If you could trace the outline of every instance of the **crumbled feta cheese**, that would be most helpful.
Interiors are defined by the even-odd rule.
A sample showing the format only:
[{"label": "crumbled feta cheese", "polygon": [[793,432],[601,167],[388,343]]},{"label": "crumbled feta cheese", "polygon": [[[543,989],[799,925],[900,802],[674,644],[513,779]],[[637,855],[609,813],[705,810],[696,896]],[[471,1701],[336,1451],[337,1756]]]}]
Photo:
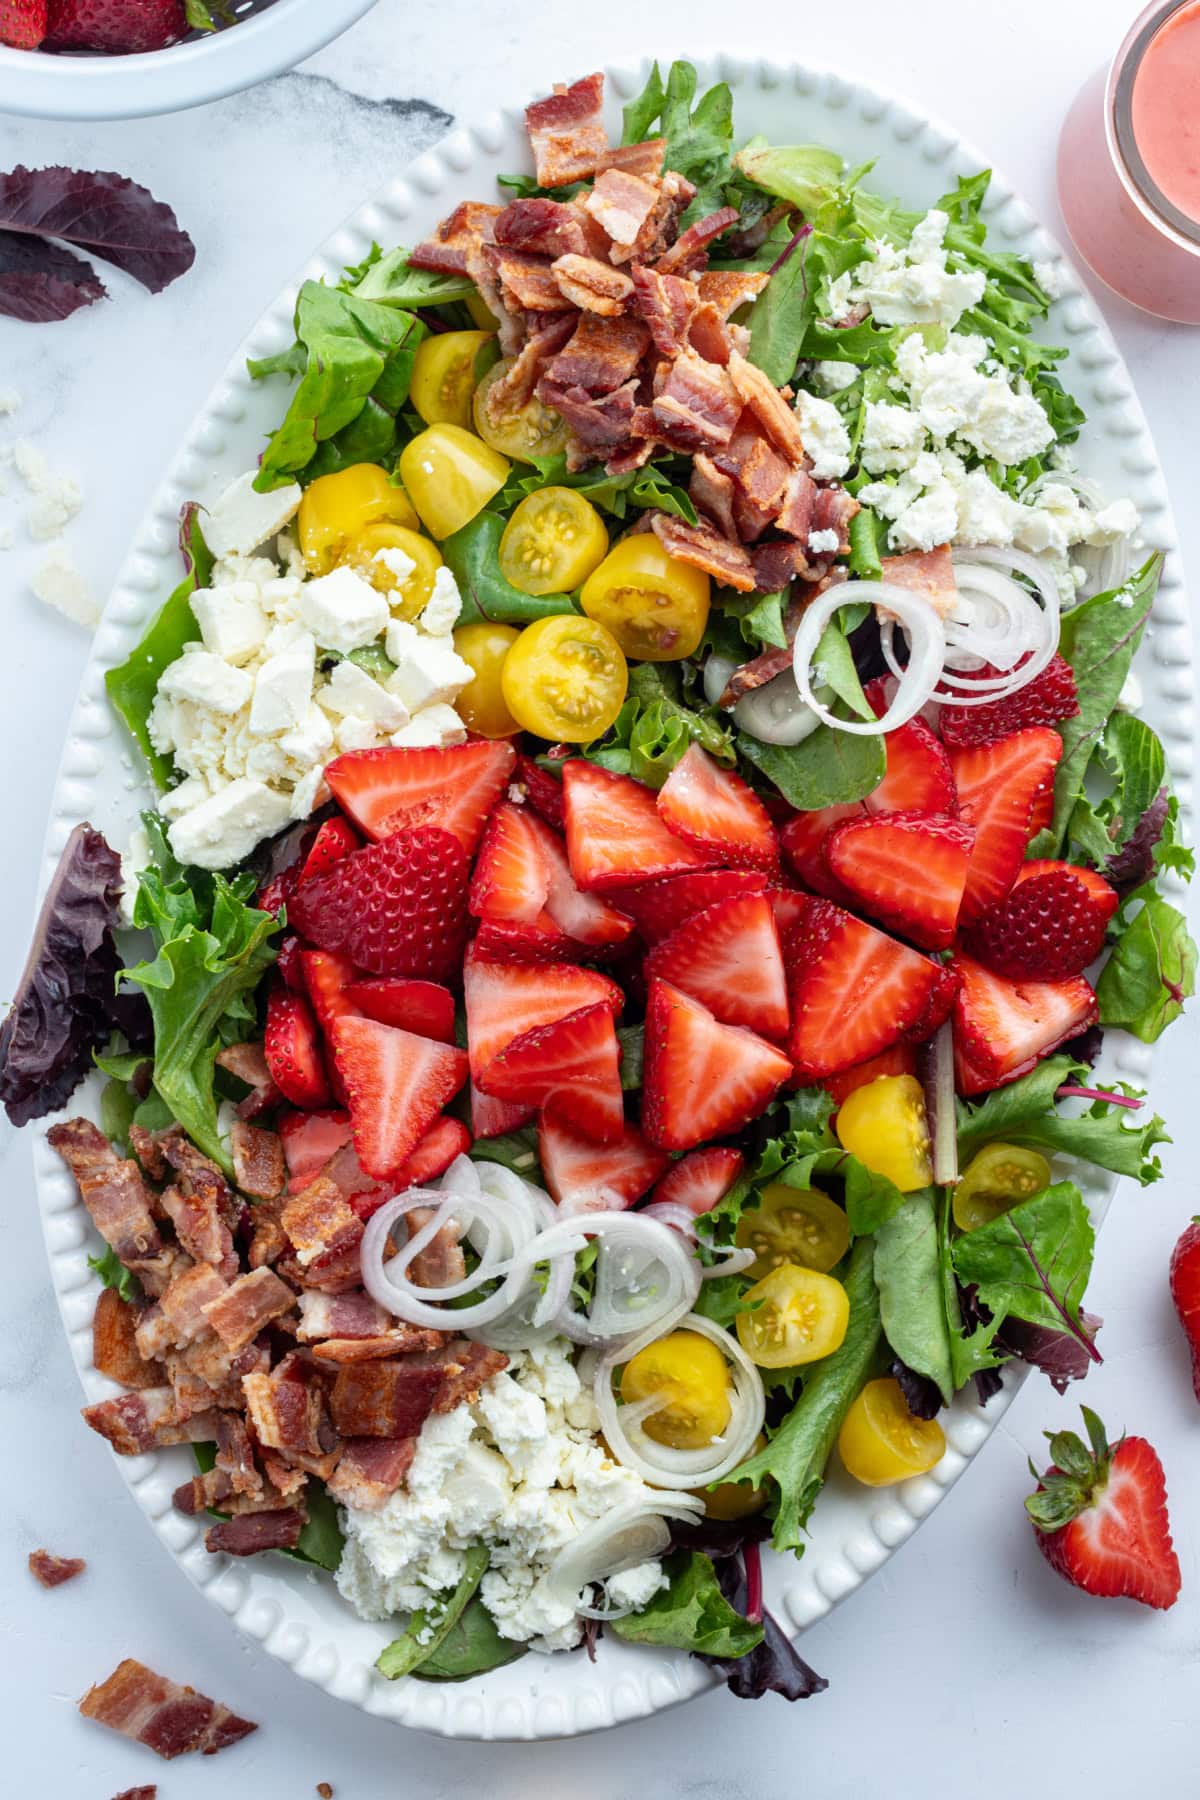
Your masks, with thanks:
[{"label": "crumbled feta cheese", "polygon": [[669,1579],[659,1562],[647,1561],[610,1577],[607,1585],[609,1601],[614,1607],[628,1607],[635,1612],[642,1610],[658,1592],[669,1585]]},{"label": "crumbled feta cheese", "polygon": [[241,664],[262,648],[268,629],[268,619],[257,602],[257,591],[242,592],[252,584],[238,583],[219,588],[196,590],[191,597],[191,608],[199,626],[204,646],[215,655],[230,663]]},{"label": "crumbled feta cheese", "polygon": [[851,362],[827,360],[821,360],[816,363],[813,370],[814,376],[827,395],[844,391],[853,385],[862,372],[858,366]]},{"label": "crumbled feta cheese", "polygon": [[808,548],[816,554],[836,554],[840,542],[839,533],[833,529],[823,529],[808,533]]},{"label": "crumbled feta cheese", "polygon": [[386,640],[387,654],[397,666],[386,682],[387,688],[414,715],[423,708],[452,700],[473,677],[473,669],[455,652],[451,638],[430,636],[404,621],[393,620],[388,626]]},{"label": "crumbled feta cheese", "polygon": [[301,777],[292,790],[290,805],[290,818],[295,821],[306,819],[318,804],[323,804],[330,796],[330,790],[324,778],[323,767],[317,766]]},{"label": "crumbled feta cheese", "polygon": [[367,579],[350,567],[341,565],[327,575],[302,584],[296,603],[297,615],[321,647],[345,654],[374,642],[387,629],[390,614],[386,596],[374,588]]},{"label": "crumbled feta cheese", "polygon": [[872,474],[909,469],[926,445],[926,430],[919,416],[905,407],[889,402],[871,402],[866,406],[860,450],[860,459],[863,469]]},{"label": "crumbled feta cheese", "polygon": [[338,751],[342,753],[376,747],[379,740],[376,727],[372,722],[353,715],[348,715],[336,721],[333,727],[335,741]]},{"label": "crumbled feta cheese", "polygon": [[873,255],[831,285],[830,304],[834,319],[846,317],[855,306],[867,304],[878,323],[887,326],[920,325],[956,326],[963,313],[982,299],[987,280],[982,270],[948,269],[944,240],[949,221],[948,214],[934,208],[916,225],[907,248],[900,249],[885,241],[876,242]]},{"label": "crumbled feta cheese", "polygon": [[401,588],[416,570],[416,562],[397,546],[383,546],[374,553],[372,561],[380,565],[393,576],[397,586]]},{"label": "crumbled feta cheese", "polygon": [[205,540],[214,557],[225,558],[232,554],[247,555],[276,536],[291,520],[299,509],[302,493],[298,484],[290,483],[266,493],[258,493],[253,486],[258,471],[248,471],[229,484],[209,510],[203,526]]},{"label": "crumbled feta cheese", "polygon": [[812,475],[819,480],[830,480],[844,475],[850,470],[851,444],[849,433],[840,413],[831,402],[802,390],[797,395],[795,407],[805,451],[812,461]]},{"label": "crumbled feta cheese", "polygon": [[353,716],[368,721],[383,731],[397,730],[409,723],[409,715],[405,706],[381,684],[353,663],[344,660],[335,667],[328,681],[319,691],[318,700],[326,710],[340,716]]},{"label": "crumbled feta cheese", "polygon": [[[159,812],[169,820],[174,820],[208,799],[211,791],[206,781],[200,775],[192,775],[162,795],[159,802]],[[155,741],[155,748],[167,753],[168,747],[165,742]]]},{"label": "crumbled feta cheese", "polygon": [[221,715],[231,716],[241,711],[251,698],[255,684],[252,676],[197,645],[188,645],[181,656],[164,671],[158,685],[158,693],[169,699],[189,701]]},{"label": "crumbled feta cheese", "polygon": [[295,729],[306,719],[311,701],[315,667],[315,644],[310,636],[304,634],[283,650],[268,658],[257,672],[250,715],[250,730],[257,735],[276,735]]},{"label": "crumbled feta cheese", "polygon": [[30,586],[35,598],[61,612],[74,622],[86,627],[94,627],[99,619],[99,606],[87,582],[64,545],[55,545],[32,575]]},{"label": "crumbled feta cheese", "polygon": [[304,715],[294,728],[281,734],[278,744],[284,755],[306,772],[323,759],[334,743],[334,728],[320,705],[311,701]]},{"label": "crumbled feta cheese", "polygon": [[459,716],[449,704],[435,703],[424,707],[404,726],[391,734],[390,742],[395,747],[408,748],[431,747],[445,747],[465,742],[467,734],[465,726]]},{"label": "crumbled feta cheese", "polygon": [[987,360],[988,346],[982,337],[951,334],[943,351],[931,351],[917,332],[905,339],[897,352],[897,366],[908,386],[910,406],[928,432],[940,442],[959,438],[982,456],[1009,465],[1042,453],[1054,439],[1053,426],[1033,394],[1012,388],[1005,373],[986,374],[978,366]]},{"label": "crumbled feta cheese", "polygon": [[212,870],[220,870],[244,859],[262,838],[272,835],[291,821],[290,797],[268,788],[264,783],[242,777],[231,782],[172,823],[167,836],[174,854],[181,862]]},{"label": "crumbled feta cheese", "polygon": [[82,496],[76,483],[69,476],[53,473],[42,450],[27,440],[21,439],[12,446],[11,459],[14,467],[34,498],[27,514],[27,526],[30,536],[39,541],[46,541],[57,537],[82,506]]},{"label": "crumbled feta cheese", "polygon": [[419,617],[420,629],[434,636],[445,636],[451,633],[458,619],[462,605],[460,593],[454,576],[450,569],[443,565],[437,569],[431,595]]}]

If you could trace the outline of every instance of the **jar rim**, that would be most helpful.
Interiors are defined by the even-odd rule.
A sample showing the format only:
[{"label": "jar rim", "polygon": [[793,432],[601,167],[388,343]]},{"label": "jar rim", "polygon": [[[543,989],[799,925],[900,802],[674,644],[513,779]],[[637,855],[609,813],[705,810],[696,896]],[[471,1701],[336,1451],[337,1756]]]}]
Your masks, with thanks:
[{"label": "jar rim", "polygon": [[1197,4],[1197,0],[1154,0],[1134,23],[1113,60],[1106,89],[1105,127],[1114,166],[1133,203],[1162,231],[1192,254],[1200,254],[1200,221],[1189,217],[1162,192],[1145,163],[1134,135],[1132,111],[1135,84],[1149,46],[1172,18]]}]

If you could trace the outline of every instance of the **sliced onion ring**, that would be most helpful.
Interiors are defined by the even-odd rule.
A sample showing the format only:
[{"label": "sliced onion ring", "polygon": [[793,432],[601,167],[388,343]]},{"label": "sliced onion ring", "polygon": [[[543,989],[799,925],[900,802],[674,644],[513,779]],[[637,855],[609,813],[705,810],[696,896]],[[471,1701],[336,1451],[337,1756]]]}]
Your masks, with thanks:
[{"label": "sliced onion ring", "polygon": [[[692,1242],[698,1244],[697,1217],[686,1205],[677,1201],[658,1201],[640,1209],[640,1216],[655,1219],[677,1231]],[[716,1245],[706,1244],[706,1248],[720,1260],[709,1265],[700,1264],[701,1280],[743,1272],[751,1266],[756,1259],[756,1254],[752,1249],[729,1245]]]},{"label": "sliced onion ring", "polygon": [[[1054,572],[1026,551],[981,546],[952,552],[959,598],[945,626],[946,654],[935,698],[958,705],[982,705],[1026,687],[1047,665],[1059,646],[1061,600]],[[988,663],[1000,673],[986,677],[977,671]],[[1012,570],[1025,577],[1034,591],[1013,578]]]},{"label": "sliced onion ring", "polygon": [[513,1276],[519,1286],[528,1281],[537,1265],[566,1252],[573,1258],[592,1239],[598,1240],[595,1286],[592,1303],[586,1314],[572,1306],[569,1295],[555,1316],[556,1329],[579,1344],[606,1344],[650,1329],[656,1336],[693,1306],[700,1287],[700,1264],[678,1233],[641,1214],[606,1210],[561,1218],[525,1246],[514,1259]]},{"label": "sliced onion ring", "polygon": [[551,1600],[573,1608],[578,1616],[611,1620],[626,1616],[632,1607],[595,1606],[585,1597],[591,1588],[604,1585],[610,1577],[664,1554],[671,1537],[666,1518],[683,1519],[693,1524],[703,1513],[703,1501],[688,1493],[662,1493],[651,1502],[641,1498],[629,1501],[589,1525],[559,1552],[538,1585]]},{"label": "sliced onion ring", "polygon": [[[835,729],[857,735],[877,735],[893,730],[912,719],[934,694],[943,665],[946,645],[941,619],[929,601],[896,583],[849,581],[830,588],[809,602],[802,616],[793,647],[794,675],[800,698],[825,723]],[[864,599],[904,625],[909,641],[909,658],[906,668],[889,656],[888,661],[899,682],[896,694],[882,719],[848,720],[835,715],[822,703],[813,687],[813,661],[827,625],[844,606]],[[885,655],[890,643],[890,633],[885,633]]]}]

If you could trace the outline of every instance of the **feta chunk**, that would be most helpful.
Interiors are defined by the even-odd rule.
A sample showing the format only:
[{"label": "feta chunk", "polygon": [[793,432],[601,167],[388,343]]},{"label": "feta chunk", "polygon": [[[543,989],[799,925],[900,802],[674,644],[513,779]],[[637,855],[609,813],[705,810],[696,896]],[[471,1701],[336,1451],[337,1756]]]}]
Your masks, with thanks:
[{"label": "feta chunk", "polygon": [[351,567],[339,566],[329,574],[303,583],[296,604],[296,613],[320,646],[346,654],[374,642],[387,629],[390,615],[387,598]]},{"label": "feta chunk", "polygon": [[315,644],[310,636],[302,635],[287,648],[268,658],[257,672],[249,723],[251,732],[262,736],[275,735],[294,729],[305,720],[311,700],[315,666]]},{"label": "feta chunk", "polygon": [[643,1562],[610,1577],[607,1584],[609,1603],[615,1607],[629,1607],[634,1613],[642,1610],[658,1592],[669,1585],[669,1579],[658,1561]]},{"label": "feta chunk", "polygon": [[860,460],[867,473],[878,474],[910,468],[926,444],[926,429],[919,415],[905,407],[888,402],[871,402],[866,408],[860,450]]},{"label": "feta chunk", "polygon": [[419,617],[419,629],[435,636],[445,636],[451,633],[458,619],[462,605],[460,593],[453,573],[443,565],[437,569],[431,595]]},{"label": "feta chunk", "polygon": [[408,724],[391,734],[390,742],[395,747],[407,748],[430,747],[447,747],[467,741],[466,727],[450,705],[440,703],[426,706],[412,718]]},{"label": "feta chunk", "polygon": [[98,624],[100,608],[88,584],[65,545],[55,545],[32,575],[30,586],[36,599],[62,613],[74,623],[90,628]]},{"label": "feta chunk", "polygon": [[258,471],[248,471],[229,484],[209,510],[203,526],[205,540],[214,557],[222,560],[233,554],[248,555],[280,532],[292,520],[299,508],[303,492],[297,483],[290,483],[266,493],[258,493],[253,486]]},{"label": "feta chunk", "polygon": [[829,553],[834,554],[838,551],[840,540],[838,531],[831,529],[823,529],[808,533],[808,548],[816,554],[822,554]]},{"label": "feta chunk", "polygon": [[191,605],[205,648],[223,660],[236,665],[246,661],[263,647],[268,627],[267,619],[258,604],[254,589],[248,596],[239,590],[251,584],[238,584],[222,588],[197,590],[191,597]]},{"label": "feta chunk", "polygon": [[821,360],[814,365],[813,374],[827,395],[841,392],[852,386],[861,374],[860,368],[852,362],[828,360]]},{"label": "feta chunk", "polygon": [[963,313],[982,299],[987,280],[982,270],[948,270],[944,237],[950,221],[946,213],[934,208],[914,227],[909,244],[902,250],[884,240],[874,244],[874,254],[831,285],[830,300],[833,318],[844,318],[858,305],[867,305],[878,323],[889,326],[922,325],[956,326]]},{"label": "feta chunk", "polygon": [[240,712],[250,699],[255,686],[254,677],[201,647],[189,645],[175,662],[169,665],[160,678],[158,692],[169,699],[189,701],[222,715],[231,716]]},{"label": "feta chunk", "polygon": [[851,454],[851,441],[846,425],[836,407],[829,401],[802,390],[797,395],[795,407],[805,451],[812,461],[812,473],[817,480],[835,479],[846,474],[850,468]]},{"label": "feta chunk", "polygon": [[288,759],[306,771],[323,759],[334,743],[333,727],[319,704],[311,701],[304,717],[294,728],[282,734],[279,739],[280,749]]},{"label": "feta chunk", "polygon": [[223,870],[245,858],[260,840],[280,830],[291,821],[290,797],[249,778],[239,778],[229,783],[205,801],[173,822],[167,835],[173,852],[181,862],[212,870]]},{"label": "feta chunk", "polygon": [[334,727],[334,738],[339,752],[347,752],[377,747],[379,735],[373,723],[353,715],[348,715],[338,720]]},{"label": "feta chunk", "polygon": [[397,587],[403,587],[416,569],[416,562],[397,546],[383,546],[374,553],[372,560],[393,576]]},{"label": "feta chunk", "polygon": [[398,698],[412,715],[425,707],[452,701],[473,676],[472,668],[454,651],[452,639],[432,637],[404,621],[392,620],[387,629],[387,653],[397,667],[387,681],[387,690]]},{"label": "feta chunk", "polygon": [[203,776],[191,775],[161,796],[159,803],[159,812],[169,820],[174,820],[202,803],[210,797],[210,789]]},{"label": "feta chunk", "polygon": [[343,716],[353,716],[371,723],[384,731],[396,730],[408,724],[410,715],[402,702],[385,687],[352,662],[345,661],[336,666],[320,693],[320,701],[327,711]]}]

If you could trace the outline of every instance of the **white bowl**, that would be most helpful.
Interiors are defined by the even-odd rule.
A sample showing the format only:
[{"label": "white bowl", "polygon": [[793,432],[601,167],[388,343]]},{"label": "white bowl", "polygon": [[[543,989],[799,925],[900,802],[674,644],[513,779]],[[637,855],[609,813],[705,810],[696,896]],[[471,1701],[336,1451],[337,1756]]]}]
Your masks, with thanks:
[{"label": "white bowl", "polygon": [[83,121],[137,117],[182,110],[224,97],[291,68],[333,40],[371,8],[376,0],[242,0],[238,8],[249,15],[231,27],[154,53],[131,55],[52,55],[0,47],[0,111],[35,117]]}]

